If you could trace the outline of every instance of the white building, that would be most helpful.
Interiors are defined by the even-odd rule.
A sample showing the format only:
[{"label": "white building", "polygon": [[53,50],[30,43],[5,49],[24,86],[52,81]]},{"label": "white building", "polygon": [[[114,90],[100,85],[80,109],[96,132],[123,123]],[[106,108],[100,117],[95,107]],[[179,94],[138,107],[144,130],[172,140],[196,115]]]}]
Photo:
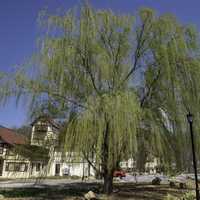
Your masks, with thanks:
[{"label": "white building", "polygon": [[94,175],[94,171],[92,167],[83,159],[79,159],[75,154],[71,154],[70,158],[68,153],[62,153],[59,149],[59,126],[52,120],[46,117],[40,117],[32,123],[32,128],[31,141],[26,141],[24,137],[16,133],[12,130],[4,127],[0,127],[0,177],[5,178],[25,178],[34,177],[57,176],[74,176],[85,177]]},{"label": "white building", "polygon": [[[27,141],[23,136],[16,133],[13,130],[0,126],[0,178],[22,178],[37,177],[60,176],[74,176],[83,177],[94,176],[95,172],[92,166],[90,166],[88,162],[82,158],[78,157],[76,153],[63,153],[59,147],[59,134],[60,132],[59,125],[52,120],[47,117],[40,117],[32,123],[32,129],[31,140]],[[129,159],[120,163],[120,167],[126,171],[130,171],[135,170],[136,163],[133,159]],[[158,165],[158,159],[154,159],[147,162],[145,166],[147,173],[155,173]]]},{"label": "white building", "polygon": [[[151,174],[155,174],[157,173],[157,169],[159,166],[159,159],[155,157],[152,157],[150,160],[149,158],[145,164],[145,173]],[[137,171],[136,168],[136,161],[132,158],[129,159],[121,162],[120,163],[120,167],[126,171],[133,172]]]}]

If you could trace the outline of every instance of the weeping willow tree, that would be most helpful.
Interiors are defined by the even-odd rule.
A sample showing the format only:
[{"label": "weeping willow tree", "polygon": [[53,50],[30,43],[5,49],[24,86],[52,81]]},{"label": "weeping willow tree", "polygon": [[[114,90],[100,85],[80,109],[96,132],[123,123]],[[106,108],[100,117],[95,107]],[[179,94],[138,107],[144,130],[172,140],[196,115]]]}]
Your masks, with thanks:
[{"label": "weeping willow tree", "polygon": [[66,128],[63,132],[64,136],[63,139],[65,151],[79,154],[90,155],[91,150],[94,154],[95,160],[100,166],[104,180],[104,191],[108,193],[112,192],[113,173],[121,159],[128,158],[136,149],[136,136],[140,115],[140,109],[139,100],[135,90],[128,85],[128,77],[132,72],[132,50],[134,49],[132,44],[134,37],[132,33],[132,29],[134,17],[126,15],[116,15],[110,11],[96,11],[87,6],[82,6],[80,13],[73,10],[63,14],[53,16],[46,13],[42,13],[41,18],[41,25],[46,28],[46,35],[40,40],[39,53],[34,56],[34,67],[23,67],[14,74],[15,78],[11,79],[5,86],[6,90],[4,97],[14,93],[18,99],[28,95],[31,100],[31,106],[35,114],[41,112],[55,113],[59,116],[63,115],[68,119]]},{"label": "weeping willow tree", "polygon": [[[146,129],[152,133],[155,137],[147,141],[150,147],[156,156],[160,157],[165,166],[169,171],[173,164],[176,164],[176,170],[179,171],[185,170],[191,167],[190,139],[188,136],[188,130],[186,118],[186,114],[190,112],[194,113],[197,122],[199,119],[199,77],[200,73],[199,52],[199,36],[193,26],[184,26],[178,23],[174,16],[164,15],[159,17],[152,26],[147,37],[151,36],[155,39],[148,39],[150,48],[152,53],[149,58],[145,74],[145,81],[143,89],[143,95],[141,103],[144,115],[144,124],[146,125]],[[199,147],[199,139],[196,134],[196,143]],[[199,132],[199,125],[196,123],[196,131]]]},{"label": "weeping willow tree", "polygon": [[100,165],[104,181],[104,192],[108,193],[112,192],[113,171],[117,168],[120,160],[129,158],[137,153],[141,163],[142,153],[146,156],[150,154],[161,158],[169,165],[177,161],[182,167],[183,156],[181,148],[187,145],[186,137],[185,112],[189,109],[198,116],[199,100],[199,87],[198,78],[200,73],[198,56],[198,38],[196,33],[191,27],[183,26],[176,21],[175,17],[168,15],[157,16],[152,9],[141,9],[136,16],[118,15],[108,10],[95,10],[86,5],[80,8],[80,12],[72,10],[54,15],[44,12],[40,15],[43,36],[39,41],[38,52],[31,63],[22,67],[14,73],[14,77],[3,76],[1,80],[1,100],[5,101],[11,96],[16,96],[17,100],[26,97],[30,102],[30,107],[34,116],[41,112],[64,118],[67,124],[62,135],[65,151],[77,153],[83,155],[87,155],[87,159],[94,158],[96,163]]},{"label": "weeping willow tree", "polygon": [[111,191],[112,183],[113,172],[117,167],[120,160],[124,159],[128,159],[132,152],[135,152],[137,143],[136,134],[138,126],[139,116],[140,112],[136,96],[133,92],[129,91],[119,92],[108,94],[104,94],[100,97],[90,97],[86,104],[88,108],[77,116],[72,119],[67,128],[66,140],[65,145],[71,147],[66,149],[71,149],[76,152],[83,152],[88,155],[90,155],[90,152],[95,152],[95,160],[100,163],[103,173],[105,183],[104,188],[105,191]]}]

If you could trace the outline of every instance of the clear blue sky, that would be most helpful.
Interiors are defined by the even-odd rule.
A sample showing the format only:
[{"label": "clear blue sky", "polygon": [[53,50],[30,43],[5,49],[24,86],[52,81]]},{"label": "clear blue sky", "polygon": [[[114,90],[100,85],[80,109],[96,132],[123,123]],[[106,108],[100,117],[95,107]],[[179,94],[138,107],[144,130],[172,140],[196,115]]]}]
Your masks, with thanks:
[{"label": "clear blue sky", "polygon": [[[49,8],[51,10],[61,7],[68,9],[80,3],[80,0],[1,0],[0,5],[0,70],[8,70],[13,66],[23,63],[23,61],[31,55],[35,48],[35,42],[39,31],[37,25],[37,20],[38,12],[45,7]],[[159,14],[167,12],[174,13],[182,23],[191,23],[196,25],[200,30],[200,15],[199,11],[200,5],[200,0],[89,0],[90,3],[97,8],[108,8],[121,13],[135,13],[138,8],[143,7],[150,7],[156,9]],[[7,104],[1,107],[0,108],[0,124],[8,127],[17,126],[28,123],[27,116],[27,110],[26,105],[22,102],[17,108],[14,101],[12,100]]]}]

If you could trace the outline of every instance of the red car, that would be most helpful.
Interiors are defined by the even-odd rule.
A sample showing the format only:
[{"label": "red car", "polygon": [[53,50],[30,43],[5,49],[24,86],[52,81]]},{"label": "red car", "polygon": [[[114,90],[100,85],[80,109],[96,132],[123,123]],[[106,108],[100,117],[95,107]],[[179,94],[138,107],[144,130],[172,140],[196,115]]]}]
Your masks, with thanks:
[{"label": "red car", "polygon": [[122,170],[116,170],[115,172],[114,170],[113,177],[118,177],[123,178],[121,177],[126,177],[126,173]]}]

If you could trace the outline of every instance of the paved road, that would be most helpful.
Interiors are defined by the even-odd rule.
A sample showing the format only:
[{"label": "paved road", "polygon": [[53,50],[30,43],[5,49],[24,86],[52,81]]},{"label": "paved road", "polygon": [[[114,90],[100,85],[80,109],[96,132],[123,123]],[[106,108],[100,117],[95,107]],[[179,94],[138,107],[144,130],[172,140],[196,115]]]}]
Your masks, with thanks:
[{"label": "paved road", "polygon": [[[74,184],[85,183],[100,183],[103,181],[101,180],[91,180],[83,181],[83,182],[79,179],[80,180],[75,180],[60,178],[62,179],[47,179],[41,178],[43,179],[18,179],[5,181],[3,180],[1,181],[0,179],[0,188],[40,188],[56,186],[61,187],[65,187],[70,186]],[[169,181],[169,177],[162,175],[137,175],[136,177],[132,175],[128,174],[124,178],[120,179],[116,179],[120,182],[147,183],[151,183],[151,182],[155,177],[159,177],[161,179],[161,183],[168,183]],[[183,181],[187,179],[187,176],[185,175],[180,175],[174,178],[177,180],[182,181]]]},{"label": "paved road", "polygon": [[161,179],[161,183],[168,183],[169,177],[162,175],[138,175],[136,176],[128,175],[119,181],[123,182],[127,182],[142,183],[151,183],[154,178],[159,177]]},{"label": "paved road", "polygon": [[[101,180],[93,180],[81,181],[80,179],[78,180],[66,179],[60,178],[62,179],[47,179],[41,178],[43,179],[17,179],[4,181],[0,181],[0,188],[41,188],[54,186],[65,187],[68,185],[80,183],[99,183],[103,181]],[[136,177],[132,175],[127,174],[126,177],[122,178],[123,179],[116,178],[117,181],[122,182],[138,182],[136,183],[145,182],[149,183],[157,176],[153,175],[141,175]],[[164,177],[161,177],[162,180],[165,180]]]},{"label": "paved road", "polygon": [[[0,181],[0,188],[42,188],[54,186],[64,187],[65,186],[68,184],[69,185],[77,183],[81,183],[83,181],[79,180],[61,179],[14,179],[16,180]],[[92,181],[87,181],[87,183],[90,183]]]}]

